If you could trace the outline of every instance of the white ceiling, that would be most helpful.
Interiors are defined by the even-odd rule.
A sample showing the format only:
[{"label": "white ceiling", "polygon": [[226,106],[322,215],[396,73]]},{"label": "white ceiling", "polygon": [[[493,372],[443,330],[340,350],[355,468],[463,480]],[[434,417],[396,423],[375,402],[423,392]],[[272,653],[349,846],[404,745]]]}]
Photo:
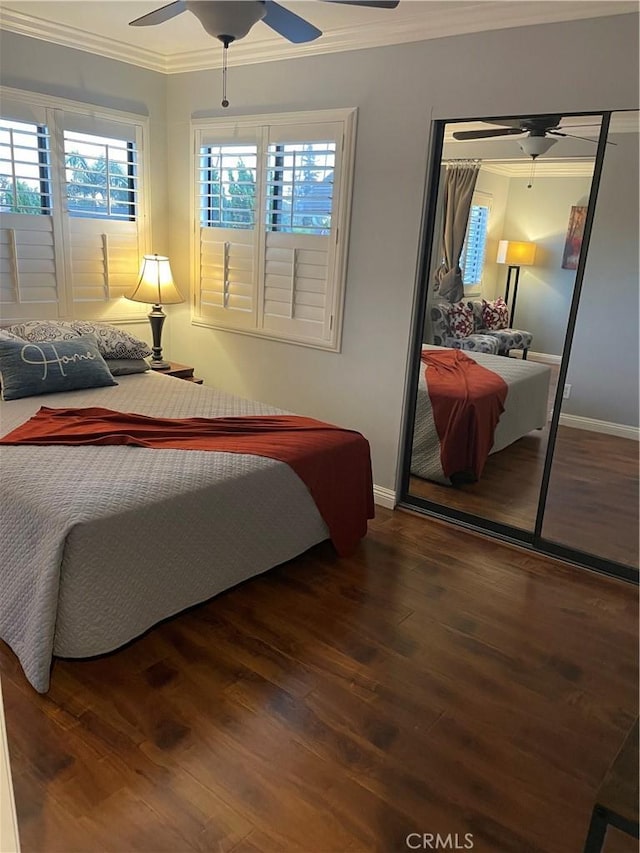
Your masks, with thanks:
[{"label": "white ceiling", "polygon": [[[637,12],[639,3],[622,0],[512,0],[508,2],[489,0],[402,0],[396,9],[390,10],[352,6],[315,0],[285,0],[282,4],[313,23],[323,31],[323,36],[311,43],[293,46],[262,23],[256,24],[247,37],[231,46],[229,53],[229,65],[237,65],[431,39],[458,34]],[[169,0],[59,0],[0,0],[0,28],[168,73],[221,67],[222,46],[206,33],[193,14],[186,12],[161,25],[144,28],[129,27],[128,22],[165,4]]]}]

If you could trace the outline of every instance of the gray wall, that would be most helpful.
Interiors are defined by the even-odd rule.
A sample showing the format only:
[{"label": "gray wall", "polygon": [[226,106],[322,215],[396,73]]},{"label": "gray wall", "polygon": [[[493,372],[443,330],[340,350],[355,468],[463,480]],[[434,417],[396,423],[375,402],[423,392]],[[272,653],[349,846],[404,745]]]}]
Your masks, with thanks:
[{"label": "gray wall", "polygon": [[[230,69],[228,114],[351,106],[359,107],[355,176],[342,353],[332,354],[190,325],[186,307],[170,317],[172,355],[195,365],[208,382],[240,394],[266,400],[278,406],[361,430],[371,441],[376,484],[395,488],[424,184],[431,119],[638,107],[636,15],[484,33],[404,45]],[[190,115],[220,115],[220,79],[217,71],[173,75],[168,82],[169,149],[187,151]],[[188,276],[189,177],[187,158],[172,165],[168,183],[174,218],[170,256],[183,278]],[[553,57],[553,61],[534,62],[530,57]]]},{"label": "gray wall", "polygon": [[[190,325],[188,306],[169,306],[164,349],[174,360],[192,363],[209,384],[361,430],[371,441],[375,483],[391,489],[395,487],[430,123],[431,119],[546,112],[637,108],[638,16],[622,16],[508,30],[229,69],[230,115],[356,106],[359,110],[354,191],[342,353],[334,354]],[[1,39],[3,83],[137,111],[145,107],[152,119],[154,250],[169,253],[177,280],[184,287],[189,280],[190,209],[189,122],[192,115],[221,115],[219,71],[195,72],[164,77],[123,64],[5,33]],[[171,159],[166,161],[164,120]],[[553,61],[534,62],[531,57],[553,57]],[[172,224],[167,241],[166,221]]]},{"label": "gray wall", "polygon": [[[533,333],[532,351],[558,356],[562,353],[576,274],[574,270],[562,269],[562,260],[570,211],[573,205],[588,205],[591,177],[536,177],[530,190],[527,178],[512,178],[509,183],[509,193],[503,232],[506,239],[532,241],[536,243],[536,258],[533,267],[521,267],[514,326]],[[504,282],[506,278],[506,267],[501,267]]]},{"label": "gray wall", "polygon": [[639,281],[638,237],[639,231],[639,153],[638,134],[626,133],[610,136],[616,145],[607,147],[595,213],[593,233],[589,249],[567,379],[572,386],[570,399],[563,403],[563,413],[638,427],[639,368],[638,355]]}]

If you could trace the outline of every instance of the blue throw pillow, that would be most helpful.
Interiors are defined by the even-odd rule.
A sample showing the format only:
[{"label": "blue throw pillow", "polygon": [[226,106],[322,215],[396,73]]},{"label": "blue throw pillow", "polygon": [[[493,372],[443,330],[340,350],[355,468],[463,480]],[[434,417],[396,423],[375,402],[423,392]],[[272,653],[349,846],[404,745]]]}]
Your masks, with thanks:
[{"label": "blue throw pillow", "polygon": [[46,393],[61,392],[87,388],[117,385],[98,349],[95,337],[88,335],[66,340],[31,343],[23,340],[15,341],[0,337],[0,380],[2,388],[2,400],[12,400]]}]

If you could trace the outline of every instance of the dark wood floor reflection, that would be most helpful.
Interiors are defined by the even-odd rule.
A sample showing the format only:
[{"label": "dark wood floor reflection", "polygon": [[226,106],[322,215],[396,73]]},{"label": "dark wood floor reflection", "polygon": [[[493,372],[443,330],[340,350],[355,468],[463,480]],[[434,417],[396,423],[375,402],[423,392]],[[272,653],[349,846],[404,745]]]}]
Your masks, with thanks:
[{"label": "dark wood floor reflection", "polygon": [[[561,544],[588,552],[635,568],[639,568],[639,449],[637,441],[560,425],[558,432],[543,532],[544,537]],[[534,530],[548,436],[548,423],[546,429],[533,432],[498,453],[489,456],[480,482],[456,488],[444,486],[415,477],[410,478],[410,493],[442,505],[526,530]],[[553,408],[558,368],[553,365],[549,395],[549,413]]]},{"label": "dark wood floor reflection", "polygon": [[561,427],[558,434],[542,532],[545,538],[638,568],[639,523],[638,441],[576,429]]},{"label": "dark wood floor reflection", "polygon": [[57,661],[49,694],[40,697],[27,684],[12,652],[0,642],[0,665],[23,853],[200,851],[338,853],[406,851],[409,833],[473,834],[474,853],[580,853],[597,789],[637,714],[637,590],[633,586],[538,556],[422,517],[379,509],[366,539],[352,558],[338,560],[328,544],[167,622],[121,651],[92,661]]},{"label": "dark wood floor reflection", "polygon": [[[544,429],[534,431],[498,453],[489,456],[480,482],[457,488],[448,487],[412,476],[410,480],[410,493],[442,505],[526,530],[534,530],[549,432],[549,421]],[[548,365],[551,371],[547,409],[550,419],[556,392],[559,369],[558,365]]]},{"label": "dark wood floor reflection", "polygon": [[[637,568],[639,533],[638,441],[563,426],[559,426],[542,534],[547,539]],[[493,520],[529,530],[533,528],[537,509],[546,442],[546,431],[529,434],[497,454],[490,456],[481,481],[458,488],[446,487],[415,477],[411,478],[410,491],[414,495]]]}]

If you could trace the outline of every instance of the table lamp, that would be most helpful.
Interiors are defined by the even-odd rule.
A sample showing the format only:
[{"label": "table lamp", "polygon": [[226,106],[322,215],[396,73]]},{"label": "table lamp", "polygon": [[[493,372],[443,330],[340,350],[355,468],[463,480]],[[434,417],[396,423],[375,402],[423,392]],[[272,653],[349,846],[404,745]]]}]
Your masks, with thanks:
[{"label": "table lamp", "polygon": [[139,279],[134,291],[126,297],[135,301],[154,305],[148,316],[151,324],[153,340],[153,354],[150,364],[150,368],[158,370],[167,370],[171,365],[162,358],[161,336],[163,326],[166,316],[162,309],[162,303],[167,304],[179,303],[185,301],[174,283],[168,257],[151,254],[144,257]]}]

